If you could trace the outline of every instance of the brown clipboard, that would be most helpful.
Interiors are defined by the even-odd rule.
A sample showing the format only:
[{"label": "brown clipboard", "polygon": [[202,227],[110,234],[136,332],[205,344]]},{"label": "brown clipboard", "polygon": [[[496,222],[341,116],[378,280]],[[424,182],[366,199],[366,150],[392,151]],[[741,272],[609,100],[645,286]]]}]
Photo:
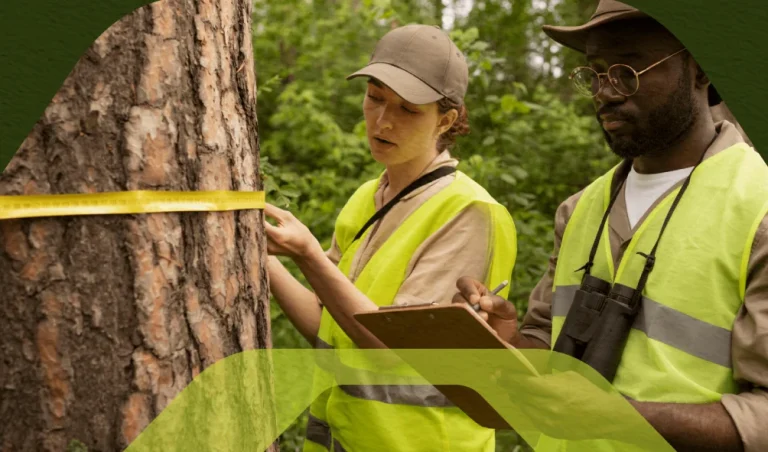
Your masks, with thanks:
[{"label": "brown clipboard", "polygon": [[[533,374],[537,374],[536,370],[516,349],[505,342],[466,304],[438,305],[433,304],[401,307],[388,306],[379,310],[355,314],[355,319],[390,349],[506,349],[516,351],[519,358],[529,365],[529,369]],[[467,387],[458,385],[454,386],[436,385],[435,387],[441,392],[455,405],[481,426],[499,430],[510,430],[510,426],[498,412],[477,392]]]}]

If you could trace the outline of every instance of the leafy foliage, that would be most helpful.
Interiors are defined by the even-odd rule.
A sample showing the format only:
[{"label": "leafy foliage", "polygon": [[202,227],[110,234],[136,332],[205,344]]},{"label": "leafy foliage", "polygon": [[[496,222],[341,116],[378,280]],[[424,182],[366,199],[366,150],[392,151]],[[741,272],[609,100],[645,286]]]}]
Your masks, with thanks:
[{"label": "leafy foliage", "polygon": [[[466,100],[472,130],[470,136],[461,138],[451,153],[462,161],[459,168],[482,185],[513,214],[518,231],[519,250],[510,297],[522,318],[526,310],[528,295],[545,271],[553,245],[553,218],[558,205],[618,161],[607,149],[588,100],[573,97],[566,74],[581,61],[581,56],[556,45],[539,31],[542,23],[582,23],[593,11],[597,0],[474,0],[468,13],[456,18],[450,34],[470,63],[470,88]],[[441,0],[285,0],[279,1],[255,0],[253,40],[259,85],[258,102],[260,144],[267,197],[288,209],[310,228],[325,247],[329,246],[337,214],[360,183],[378,176],[383,169],[370,157],[362,114],[364,82],[344,78],[366,64],[377,40],[393,27],[414,22],[440,25],[443,15],[467,4],[463,1]],[[276,348],[297,348],[309,346],[272,302],[273,343]],[[305,419],[299,419],[295,428],[283,435],[281,450],[301,450]],[[513,432],[499,432],[497,443],[499,452],[529,450]],[[290,260],[283,262],[302,283],[304,278]]]}]

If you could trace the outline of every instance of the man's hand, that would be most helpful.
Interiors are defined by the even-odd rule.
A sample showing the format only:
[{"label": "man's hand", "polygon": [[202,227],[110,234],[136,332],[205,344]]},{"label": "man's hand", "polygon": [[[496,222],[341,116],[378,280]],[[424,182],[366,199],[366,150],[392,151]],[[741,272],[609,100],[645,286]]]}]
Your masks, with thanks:
[{"label": "man's hand", "polygon": [[518,341],[518,330],[517,313],[513,304],[500,296],[491,294],[489,290],[481,283],[469,277],[462,277],[456,283],[459,292],[455,294],[452,300],[453,303],[468,303],[472,305],[479,304],[481,309],[478,314],[502,339],[514,346]]}]

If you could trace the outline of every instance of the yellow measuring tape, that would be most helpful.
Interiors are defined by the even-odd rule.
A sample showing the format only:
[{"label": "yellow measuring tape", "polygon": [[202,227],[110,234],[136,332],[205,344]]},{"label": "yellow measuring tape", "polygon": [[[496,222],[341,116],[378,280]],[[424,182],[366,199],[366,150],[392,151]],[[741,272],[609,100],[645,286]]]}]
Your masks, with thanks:
[{"label": "yellow measuring tape", "polygon": [[123,192],[83,194],[0,196],[0,220],[22,218],[91,215],[138,214],[173,212],[248,210],[251,209],[263,209],[265,205],[265,195],[263,191],[252,192],[230,191],[205,191],[185,192],[163,191],[129,191]]}]

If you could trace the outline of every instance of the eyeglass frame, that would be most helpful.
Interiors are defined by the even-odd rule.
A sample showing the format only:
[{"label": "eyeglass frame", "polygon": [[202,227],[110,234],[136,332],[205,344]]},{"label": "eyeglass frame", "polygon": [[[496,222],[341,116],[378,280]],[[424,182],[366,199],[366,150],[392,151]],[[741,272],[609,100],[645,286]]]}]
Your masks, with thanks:
[{"label": "eyeglass frame", "polygon": [[[625,97],[630,97],[638,92],[640,86],[639,77],[653,68],[661,64],[671,58],[687,50],[687,48],[683,48],[654,63],[639,72],[629,65],[618,63],[610,66],[606,71],[607,72],[600,73],[588,66],[580,66],[572,70],[568,78],[572,81],[576,72],[584,69],[588,69],[596,74],[598,78],[599,86],[596,92],[590,96],[583,94],[586,96],[593,98],[597,96],[604,87],[603,77],[607,78],[611,86],[616,92]],[[623,66],[628,68],[635,74],[636,84],[636,88],[634,92],[630,94],[623,94],[610,79],[609,75],[608,75],[612,68],[617,67],[618,66]]]}]

